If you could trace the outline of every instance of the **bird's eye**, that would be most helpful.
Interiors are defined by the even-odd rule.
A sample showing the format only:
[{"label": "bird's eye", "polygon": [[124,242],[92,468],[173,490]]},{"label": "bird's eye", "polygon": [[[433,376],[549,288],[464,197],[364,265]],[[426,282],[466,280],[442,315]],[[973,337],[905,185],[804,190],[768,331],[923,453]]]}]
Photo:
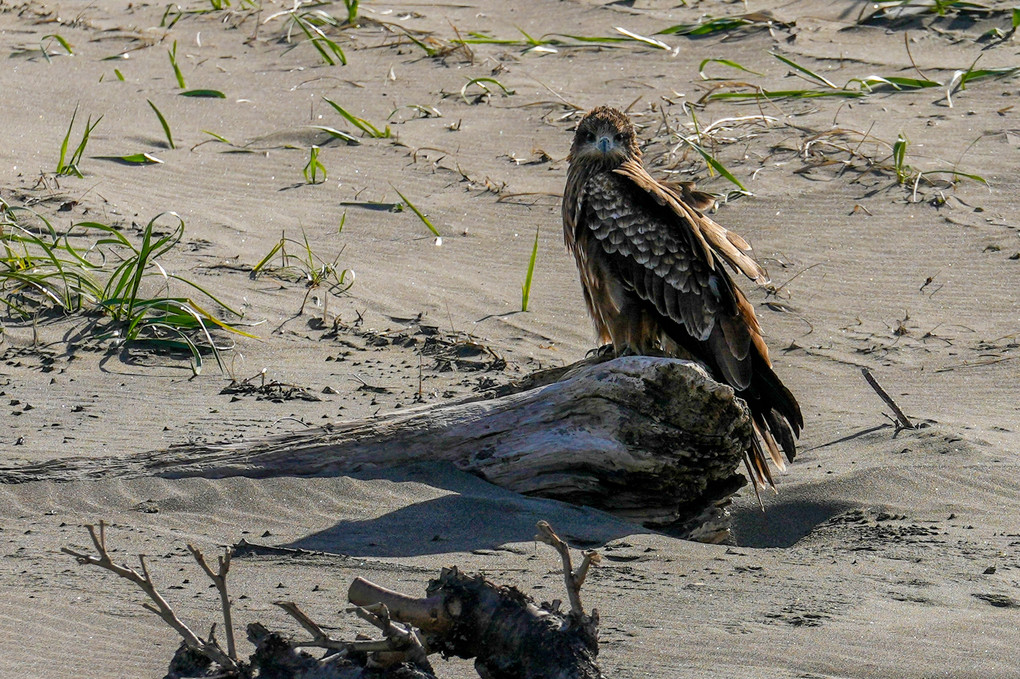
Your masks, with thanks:
[{"label": "bird's eye", "polygon": [[624,136],[622,133],[618,133],[614,135],[614,140],[619,143],[623,141],[624,140]]},{"label": "bird's eye", "polygon": [[595,139],[595,135],[591,132],[589,131],[584,133],[584,140],[588,142],[593,142]]}]

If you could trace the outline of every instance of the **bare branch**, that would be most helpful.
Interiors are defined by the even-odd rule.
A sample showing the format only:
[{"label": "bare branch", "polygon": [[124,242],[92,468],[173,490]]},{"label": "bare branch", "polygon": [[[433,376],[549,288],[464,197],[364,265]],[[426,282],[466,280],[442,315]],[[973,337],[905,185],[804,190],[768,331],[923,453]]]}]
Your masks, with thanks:
[{"label": "bare branch", "polygon": [[575,570],[573,575],[575,584],[579,591],[587,577],[588,571],[591,565],[598,565],[601,561],[601,554],[594,550],[587,550],[582,553],[583,558],[581,565]]},{"label": "bare branch", "polygon": [[207,641],[198,636],[178,617],[169,604],[156,589],[148,571],[144,555],[139,555],[141,573],[127,566],[115,564],[106,549],[105,532],[105,522],[100,521],[98,535],[94,525],[86,525],[99,556],[80,553],[65,547],[60,548],[62,552],[71,555],[82,565],[94,565],[110,571],[138,586],[149,598],[153,603],[145,602],[142,607],[155,613],[181,636],[188,647],[230,671],[239,671],[240,667],[235,658],[227,654],[213,641]]},{"label": "bare branch", "polygon": [[374,659],[383,666],[386,666],[409,660],[417,664],[427,664],[427,657],[430,651],[416,630],[409,624],[393,623],[388,607],[381,602],[367,606],[357,606],[352,609],[358,616],[382,630],[385,639],[378,641],[356,641],[351,644],[351,650],[374,651]]},{"label": "bare branch", "polygon": [[334,639],[300,609],[296,603],[284,601],[277,601],[273,604],[282,609],[293,618],[307,631],[314,637],[306,642],[295,642],[294,646],[312,646],[337,650],[344,650],[350,648],[350,643]]},{"label": "bare branch", "polygon": [[582,562],[575,572],[572,567],[572,562],[568,545],[554,533],[549,523],[543,520],[537,523],[538,534],[534,538],[551,546],[560,554],[562,560],[564,580],[571,608],[571,612],[579,616],[585,616],[580,597],[580,589],[587,576],[590,565],[599,563],[601,556],[593,550],[584,552]]},{"label": "bare branch", "polygon": [[189,543],[187,547],[199,565],[215,585],[219,593],[227,643],[227,655],[236,660],[236,648],[234,632],[232,621],[231,607],[226,582],[226,577],[230,567],[231,553],[229,547],[225,548],[224,555],[218,557],[218,571],[214,573],[206,561],[201,551]]}]

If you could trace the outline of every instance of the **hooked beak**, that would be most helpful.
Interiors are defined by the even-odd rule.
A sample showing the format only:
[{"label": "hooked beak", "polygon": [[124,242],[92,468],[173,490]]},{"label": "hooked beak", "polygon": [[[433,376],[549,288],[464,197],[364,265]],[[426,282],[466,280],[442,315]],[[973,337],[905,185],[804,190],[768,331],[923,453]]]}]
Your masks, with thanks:
[{"label": "hooked beak", "polygon": [[603,154],[607,154],[614,147],[614,142],[612,138],[608,136],[599,136],[596,141],[595,145]]}]

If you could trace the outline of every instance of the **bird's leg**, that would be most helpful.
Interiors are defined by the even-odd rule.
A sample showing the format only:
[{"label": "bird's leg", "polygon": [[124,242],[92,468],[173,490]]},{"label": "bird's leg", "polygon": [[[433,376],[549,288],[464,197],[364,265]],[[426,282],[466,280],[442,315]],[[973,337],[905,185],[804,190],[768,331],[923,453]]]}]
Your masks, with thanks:
[{"label": "bird's leg", "polygon": [[633,356],[638,356],[643,354],[639,349],[633,346],[629,343],[625,343],[616,353],[616,357]]},{"label": "bird's leg", "polygon": [[608,343],[599,347],[589,350],[586,355],[588,357],[595,357],[602,358],[615,356],[615,350],[612,343]]}]

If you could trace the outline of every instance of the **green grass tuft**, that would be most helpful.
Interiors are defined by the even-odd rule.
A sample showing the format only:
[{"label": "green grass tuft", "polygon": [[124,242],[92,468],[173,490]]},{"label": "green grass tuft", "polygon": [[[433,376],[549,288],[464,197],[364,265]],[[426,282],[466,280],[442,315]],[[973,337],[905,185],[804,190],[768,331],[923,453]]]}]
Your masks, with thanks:
[{"label": "green grass tuft", "polygon": [[345,54],[338,44],[327,36],[319,27],[314,24],[309,14],[301,15],[291,11],[291,17],[293,21],[301,30],[326,64],[333,66],[338,64],[347,65],[347,59]]},{"label": "green grass tuft", "polygon": [[[285,231],[279,240],[252,270],[251,277],[269,276],[281,280],[294,283],[303,282],[307,289],[299,313],[303,312],[311,292],[316,289],[324,289],[332,295],[339,296],[348,291],[355,281],[355,274],[353,270],[339,268],[338,263],[343,250],[331,261],[324,260],[314,252],[305,233],[301,241],[286,237]],[[288,246],[297,246],[301,254],[288,253]],[[341,219],[339,232],[342,232],[346,217],[346,211]],[[272,261],[279,256],[279,265],[273,265]]]},{"label": "green grass tuft", "polygon": [[86,148],[91,134],[104,116],[99,116],[93,124],[91,115],[87,120],[81,139],[68,160],[67,153],[70,139],[79,107],[76,104],[69,126],[61,144],[59,158],[56,170],[58,176],[74,175],[80,178],[83,176],[78,167]]},{"label": "green grass tuft", "polygon": [[[211,334],[215,328],[252,338],[235,325],[221,320],[192,298],[171,293],[171,286],[180,284],[200,293],[219,309],[240,318],[240,314],[195,282],[167,271],[158,260],[179,245],[184,233],[184,221],[174,213],[162,213],[151,220],[142,231],[141,244],[131,241],[115,227],[97,222],[78,222],[61,235],[45,218],[24,208],[9,208],[0,215],[0,301],[14,319],[28,320],[54,309],[66,314],[84,313],[93,319],[86,334],[96,341],[112,341],[115,346],[132,345],[190,355],[193,372],[201,373],[204,354],[212,353],[221,369],[220,351]],[[19,217],[34,218],[38,223],[28,227]],[[168,216],[172,225],[166,230],[161,223]]]},{"label": "green grass tuft", "polygon": [[[325,182],[327,178],[327,170],[323,164],[318,158],[320,147],[312,145],[309,151],[309,161],[303,169],[303,175],[307,184],[317,184]],[[321,178],[318,176],[321,171]]]},{"label": "green grass tuft", "polygon": [[176,39],[173,43],[172,47],[168,52],[169,59],[179,88],[183,90],[187,88],[185,80],[177,61],[177,42]]}]

